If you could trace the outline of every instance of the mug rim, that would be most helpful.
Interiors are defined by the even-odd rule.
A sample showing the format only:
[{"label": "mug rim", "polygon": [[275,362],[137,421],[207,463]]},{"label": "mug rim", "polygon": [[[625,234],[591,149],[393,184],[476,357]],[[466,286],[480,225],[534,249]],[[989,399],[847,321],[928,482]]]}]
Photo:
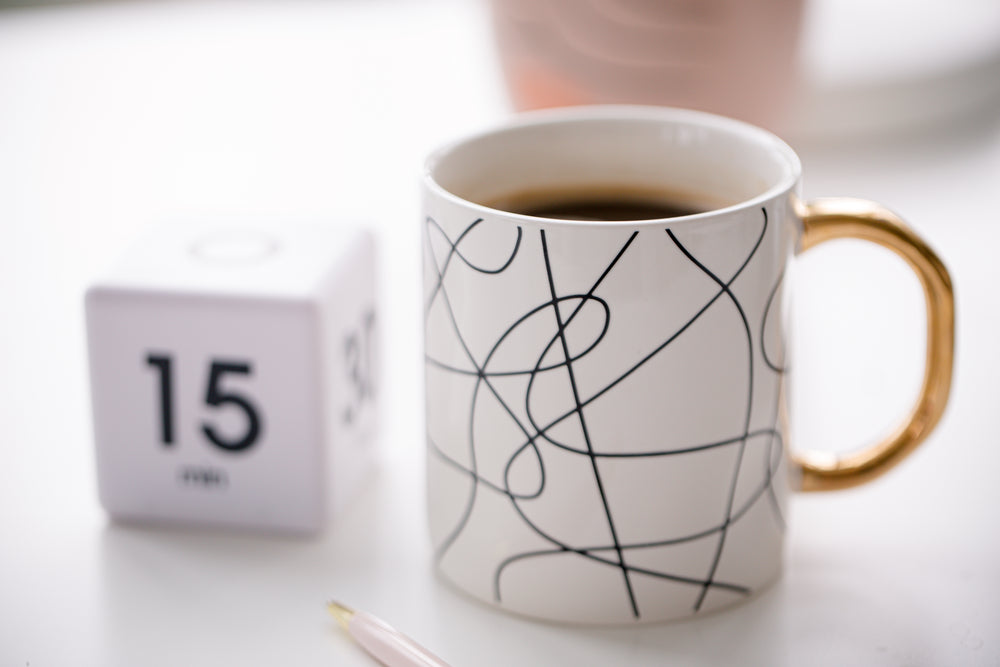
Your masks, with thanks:
[{"label": "mug rim", "polygon": [[[504,124],[485,130],[468,134],[442,146],[430,153],[424,163],[422,181],[428,192],[453,203],[487,215],[500,216],[526,224],[547,224],[563,226],[596,226],[600,227],[684,225],[697,223],[730,213],[756,208],[784,193],[792,191],[801,178],[801,161],[793,149],[784,141],[770,131],[743,121],[707,112],[673,107],[641,105],[585,105],[544,109],[518,113]],[[681,216],[632,220],[581,220],[528,215],[488,206],[457,195],[439,183],[435,176],[435,169],[456,150],[473,142],[502,134],[572,122],[600,120],[626,122],[633,119],[713,129],[742,137],[779,157],[787,167],[779,180],[759,194],[729,205]]]}]

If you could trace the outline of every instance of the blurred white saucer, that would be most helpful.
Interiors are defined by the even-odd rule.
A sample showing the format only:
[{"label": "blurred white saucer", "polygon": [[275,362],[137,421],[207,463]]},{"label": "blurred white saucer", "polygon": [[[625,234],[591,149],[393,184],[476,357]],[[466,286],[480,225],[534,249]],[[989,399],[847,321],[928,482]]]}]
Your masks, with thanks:
[{"label": "blurred white saucer", "polygon": [[987,110],[1000,111],[1000,2],[993,0],[812,0],[807,6],[802,44],[803,72],[795,122],[788,132],[791,139],[826,139],[912,130],[952,122]]}]

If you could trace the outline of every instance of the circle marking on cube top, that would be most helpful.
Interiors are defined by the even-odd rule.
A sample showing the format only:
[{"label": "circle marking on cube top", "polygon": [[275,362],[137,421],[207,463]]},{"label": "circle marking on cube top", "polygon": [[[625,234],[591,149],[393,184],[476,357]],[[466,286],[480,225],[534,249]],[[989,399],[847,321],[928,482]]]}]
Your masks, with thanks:
[{"label": "circle marking on cube top", "polygon": [[258,230],[244,229],[230,229],[212,233],[194,242],[190,247],[191,253],[200,259],[218,263],[243,265],[261,261],[277,253],[280,249],[280,242],[275,238]]}]

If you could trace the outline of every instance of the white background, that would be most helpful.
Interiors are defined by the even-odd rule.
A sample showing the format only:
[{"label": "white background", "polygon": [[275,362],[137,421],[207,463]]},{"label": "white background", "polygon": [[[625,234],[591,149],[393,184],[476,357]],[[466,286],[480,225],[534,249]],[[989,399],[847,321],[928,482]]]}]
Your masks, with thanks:
[{"label": "white background", "polygon": [[[620,629],[584,629],[527,622],[469,600],[434,576],[424,517],[418,178],[423,154],[443,141],[495,124],[509,114],[484,7],[476,2],[357,2],[113,3],[0,12],[0,665],[373,665],[327,618],[322,604],[330,596],[381,616],[455,665],[574,664],[997,664],[1000,660],[1000,369],[998,297],[1000,134],[996,109],[915,134],[798,145],[805,166],[805,195],[854,195],[878,200],[901,212],[930,240],[953,272],[958,300],[957,366],[951,405],[935,435],[897,470],[866,488],[793,499],[785,576],[778,584],[737,609],[678,624]],[[360,497],[317,540],[110,524],[96,501],[82,313],[82,290],[148,224],[198,216],[227,221],[366,219],[380,235],[384,344],[382,464]],[[847,450],[879,435],[903,413],[918,384],[922,357],[922,304],[918,287],[901,263],[876,249],[845,243],[811,252],[796,268],[795,445]]]}]

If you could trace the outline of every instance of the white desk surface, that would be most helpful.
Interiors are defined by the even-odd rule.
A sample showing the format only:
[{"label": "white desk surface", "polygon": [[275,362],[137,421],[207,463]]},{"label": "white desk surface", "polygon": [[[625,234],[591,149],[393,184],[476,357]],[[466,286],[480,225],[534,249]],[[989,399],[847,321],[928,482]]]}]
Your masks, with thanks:
[{"label": "white desk surface", "polygon": [[[373,2],[111,3],[0,12],[0,666],[263,665],[372,665],[372,661],[338,631],[322,606],[331,595],[383,617],[457,666],[585,664],[916,665],[1000,665],[1000,300],[995,289],[1000,273],[1000,125],[995,113],[893,140],[802,146],[806,196],[849,194],[879,200],[908,216],[952,269],[958,297],[957,365],[951,405],[940,427],[923,447],[891,474],[862,489],[794,499],[784,578],[742,607],[683,623],[620,629],[585,629],[534,623],[493,610],[457,593],[434,576],[424,517],[417,176],[424,153],[446,139],[500,122],[509,113],[482,4],[378,0]],[[116,525],[107,520],[96,500],[82,313],[82,289],[146,224],[195,216],[231,219],[364,217],[378,229],[381,244],[385,338],[384,417],[380,470],[354,504],[317,540]],[[903,412],[917,385],[922,357],[922,297],[904,267],[877,250],[846,243],[812,252],[796,266],[796,444],[847,449],[879,434]]]}]

